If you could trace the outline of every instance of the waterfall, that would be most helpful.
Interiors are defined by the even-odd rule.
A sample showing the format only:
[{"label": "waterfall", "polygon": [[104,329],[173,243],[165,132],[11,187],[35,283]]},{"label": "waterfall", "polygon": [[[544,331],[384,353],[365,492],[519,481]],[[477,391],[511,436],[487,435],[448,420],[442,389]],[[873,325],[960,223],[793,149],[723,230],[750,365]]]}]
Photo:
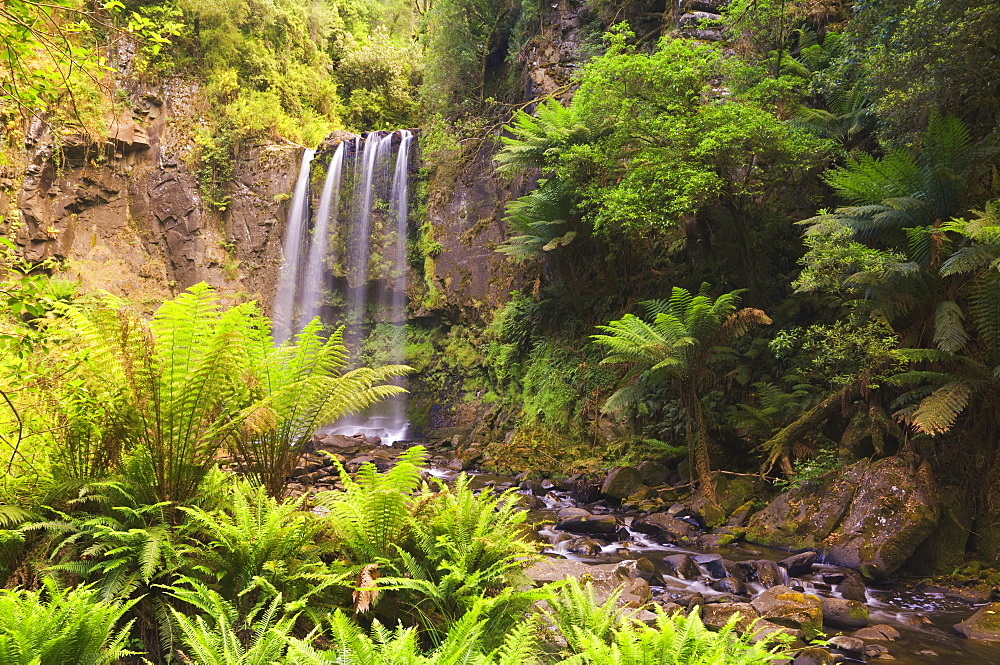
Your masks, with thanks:
[{"label": "waterfall", "polygon": [[[409,203],[409,164],[413,133],[406,130],[395,132],[375,132],[338,144],[331,159],[309,234],[307,228],[309,220],[308,187],[313,150],[305,153],[289,211],[284,246],[284,260],[273,312],[275,343],[289,339],[319,314],[327,326],[346,325],[344,339],[355,365],[359,364],[364,340],[373,338],[372,348],[388,347],[380,355],[376,352],[374,363],[401,364],[404,360],[406,312],[406,245]],[[407,437],[406,401],[400,395],[366,412],[331,424],[324,431],[351,435],[359,432],[381,436],[386,444]],[[332,299],[323,300],[329,286]]]},{"label": "waterfall", "polygon": [[310,164],[316,151],[308,149],[303,152],[300,169],[288,212],[283,246],[283,257],[278,288],[273,307],[273,336],[276,343],[280,343],[290,338],[295,331],[295,299],[300,273],[300,255],[304,243],[309,210],[308,191]]},{"label": "waterfall", "polygon": [[344,156],[344,144],[340,143],[331,159],[317,211],[307,260],[305,266],[305,278],[301,295],[300,316],[300,328],[320,314],[323,280],[331,227],[335,235],[339,213],[340,189]]}]

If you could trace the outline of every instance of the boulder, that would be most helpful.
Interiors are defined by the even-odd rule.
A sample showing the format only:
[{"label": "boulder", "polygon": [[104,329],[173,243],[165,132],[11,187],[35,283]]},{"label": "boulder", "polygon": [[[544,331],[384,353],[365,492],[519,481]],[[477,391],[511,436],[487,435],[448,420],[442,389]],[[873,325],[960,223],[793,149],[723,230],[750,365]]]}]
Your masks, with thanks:
[{"label": "boulder", "polygon": [[653,487],[661,485],[665,483],[669,477],[670,473],[669,469],[664,465],[656,462],[648,461],[644,461],[637,466],[642,482],[646,485]]},{"label": "boulder", "polygon": [[755,608],[748,603],[713,603],[703,606],[702,616],[703,622],[708,626],[715,628],[723,628],[734,616],[739,615],[735,625],[736,631],[741,634],[746,632],[754,621],[760,618]]},{"label": "boulder", "polygon": [[821,579],[827,584],[836,585],[836,591],[844,598],[864,603],[867,603],[867,591],[866,586],[860,574],[848,568],[824,566],[820,574]]},{"label": "boulder", "polygon": [[674,543],[696,536],[696,530],[691,524],[684,520],[676,517],[672,517],[664,513],[654,513],[648,516],[633,521],[632,529],[641,533],[652,535],[661,541]]},{"label": "boulder", "polygon": [[703,563],[710,576],[716,579],[721,579],[731,577],[739,580],[742,582],[746,581],[746,576],[744,571],[734,562],[721,558],[709,560]]},{"label": "boulder", "polygon": [[991,603],[981,608],[966,620],[953,626],[954,631],[966,638],[987,641],[1000,642],[1000,603]]},{"label": "boulder", "polygon": [[603,546],[602,541],[597,541],[585,536],[582,536],[572,539],[566,542],[566,550],[572,553],[593,556],[601,552]]},{"label": "boulder", "polygon": [[712,583],[712,588],[720,592],[740,596],[747,595],[747,588],[745,584],[742,580],[732,577],[725,577]]},{"label": "boulder", "polygon": [[811,647],[799,651],[792,662],[792,665],[833,665],[838,661],[828,650],[817,647]]},{"label": "boulder", "polygon": [[615,467],[610,471],[600,489],[600,494],[617,499],[623,499],[634,493],[643,483],[640,471],[634,467],[628,466]]},{"label": "boulder", "polygon": [[933,529],[938,520],[939,512],[926,472],[922,468],[916,469],[906,460],[891,456],[873,463],[864,460],[780,495],[750,519],[745,539],[754,543],[796,550],[821,548],[827,552],[826,559],[832,563],[859,570],[868,577],[877,578],[890,574],[899,568]]},{"label": "boulder", "polygon": [[786,558],[778,562],[778,565],[785,568],[790,576],[801,576],[812,572],[812,565],[817,559],[817,552],[804,552]]},{"label": "boulder", "polygon": [[701,576],[701,572],[698,566],[692,558],[686,554],[675,554],[664,557],[663,560],[669,574],[675,577],[686,580],[693,580],[697,579]]},{"label": "boulder", "polygon": [[853,657],[857,657],[863,655],[864,645],[864,641],[858,638],[843,635],[840,635],[827,639],[830,646]]},{"label": "boulder", "polygon": [[769,560],[751,560],[738,563],[738,565],[745,571],[747,580],[756,581],[766,588],[784,584],[784,577],[782,570],[776,562]]},{"label": "boulder", "polygon": [[753,543],[791,550],[814,549],[820,547],[824,539],[831,534],[850,506],[858,485],[867,469],[867,462],[860,462],[847,468],[778,495],[769,505],[752,516],[747,525],[746,539]]},{"label": "boulder", "polygon": [[898,458],[885,458],[872,464],[859,487],[847,512],[837,530],[826,539],[824,544],[828,548],[826,559],[831,563],[857,569],[869,578],[878,578],[896,571],[935,528],[939,518],[939,508],[933,497],[933,488],[929,487],[924,479],[928,474],[913,469],[911,464]]},{"label": "boulder", "polygon": [[569,518],[556,525],[555,529],[561,531],[568,531],[573,533],[590,534],[612,534],[616,532],[618,527],[617,519],[611,515],[588,515]]},{"label": "boulder", "polygon": [[891,626],[886,624],[879,624],[867,627],[853,632],[851,636],[867,641],[873,640],[884,641],[894,641],[900,637],[898,630]]},{"label": "boulder", "polygon": [[640,578],[649,581],[654,581],[659,579],[659,574],[651,561],[645,557],[639,557],[638,559],[623,561],[619,565],[615,573],[621,577],[631,579]]},{"label": "boulder", "polygon": [[802,630],[806,639],[812,639],[820,633],[823,622],[822,604],[819,598],[795,591],[783,584],[766,590],[753,599],[751,603],[761,616],[776,624]]},{"label": "boulder", "polygon": [[866,605],[858,601],[839,598],[821,598],[824,624],[838,629],[853,630],[867,627],[869,620],[869,612]]},{"label": "boulder", "polygon": [[591,516],[590,512],[582,508],[572,507],[567,507],[559,510],[556,515],[558,519],[564,520],[570,518]]}]

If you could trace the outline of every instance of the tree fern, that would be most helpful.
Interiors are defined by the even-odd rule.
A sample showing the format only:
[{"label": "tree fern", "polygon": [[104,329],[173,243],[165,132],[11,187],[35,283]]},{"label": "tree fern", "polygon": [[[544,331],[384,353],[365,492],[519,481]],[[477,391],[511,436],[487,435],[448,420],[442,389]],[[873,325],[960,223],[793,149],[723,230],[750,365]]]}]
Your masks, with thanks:
[{"label": "tree fern", "polygon": [[652,321],[648,322],[630,314],[597,328],[605,334],[591,335],[592,340],[607,350],[602,364],[622,364],[629,370],[619,388],[604,405],[617,407],[634,402],[631,398],[636,384],[643,384],[648,390],[657,385],[666,385],[678,395],[686,413],[686,431],[690,460],[698,473],[701,489],[711,501],[715,500],[708,455],[708,431],[699,392],[713,389],[717,380],[712,366],[733,355],[727,345],[753,328],[772,322],[762,311],[749,308],[739,309],[739,292],[725,293],[714,299],[708,295],[709,285],[703,284],[696,295],[680,287],[673,288],[669,299],[648,301],[643,304]]}]

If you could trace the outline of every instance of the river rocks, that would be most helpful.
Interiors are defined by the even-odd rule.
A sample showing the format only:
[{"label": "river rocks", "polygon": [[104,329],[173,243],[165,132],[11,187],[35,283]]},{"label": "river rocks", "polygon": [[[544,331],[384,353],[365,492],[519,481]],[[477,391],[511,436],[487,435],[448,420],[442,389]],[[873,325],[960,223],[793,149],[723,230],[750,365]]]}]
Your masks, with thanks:
[{"label": "river rocks", "polygon": [[568,507],[562,508],[556,514],[559,519],[566,519],[578,517],[591,516],[591,513],[585,509],[574,507]]},{"label": "river rocks", "polygon": [[570,540],[566,542],[566,550],[572,553],[593,556],[599,554],[602,549],[603,543],[587,537],[581,536]]},{"label": "river rocks", "polygon": [[733,617],[740,615],[736,620],[735,628],[738,633],[745,633],[754,621],[759,619],[759,615],[756,609],[749,603],[715,603],[704,605],[702,613],[703,622],[709,627],[720,628],[726,626]]},{"label": "river rocks", "polygon": [[748,580],[756,581],[767,588],[782,584],[784,583],[784,576],[781,569],[778,564],[770,560],[752,560],[741,562],[738,564],[747,574],[746,576]]},{"label": "river rocks", "polygon": [[863,655],[865,643],[861,639],[854,637],[842,635],[838,635],[828,639],[828,643],[837,650],[856,657]]},{"label": "river rocks", "polygon": [[797,592],[784,585],[779,585],[766,590],[755,598],[751,603],[761,616],[774,623],[802,630],[807,639],[811,639],[818,635],[822,627],[823,619],[822,605],[820,599],[815,596]]},{"label": "river rocks", "polygon": [[664,557],[663,561],[669,572],[672,576],[687,580],[693,580],[697,579],[701,576],[701,572],[698,566],[692,558],[686,554],[677,554]]},{"label": "river rocks", "polygon": [[641,533],[652,535],[662,541],[675,543],[696,536],[696,529],[685,520],[662,513],[655,513],[646,517],[635,520],[632,524],[632,528]]},{"label": "river rocks", "polygon": [[827,650],[822,648],[815,647],[803,649],[799,651],[792,662],[792,665],[834,665],[838,660]]},{"label": "river rocks", "polygon": [[908,558],[934,527],[938,518],[938,508],[932,497],[932,488],[927,487],[926,474],[914,469],[907,461],[896,458],[886,458],[875,462],[861,461],[825,477],[779,495],[764,509],[750,518],[746,539],[751,542],[790,549],[823,549],[832,563],[860,570],[867,576],[878,577],[892,573]]},{"label": "river rocks", "polygon": [[657,579],[659,575],[655,567],[651,561],[645,557],[641,557],[637,559],[621,562],[616,570],[616,574],[620,576],[632,579],[639,578],[648,581],[652,581]]},{"label": "river rocks", "polygon": [[734,562],[718,557],[702,562],[711,577],[718,579],[730,577],[740,580],[741,582],[746,580],[745,572]]},{"label": "river rocks", "polygon": [[583,516],[573,517],[560,523],[555,526],[555,530],[586,534],[612,534],[616,532],[618,527],[618,521],[613,515],[585,515]]},{"label": "river rocks", "polygon": [[953,626],[953,630],[964,637],[978,640],[1000,642],[1000,603],[991,603],[981,608],[966,620]]},{"label": "river rocks", "polygon": [[869,620],[869,612],[867,606],[861,602],[839,598],[822,598],[823,620],[825,625],[840,629],[853,630],[867,627]]},{"label": "river rocks", "polygon": [[852,636],[867,641],[873,640],[880,641],[894,641],[900,637],[900,633],[892,626],[885,624],[879,624],[863,628],[852,633]]},{"label": "river rocks", "polygon": [[817,552],[804,552],[786,558],[778,562],[778,565],[785,568],[790,576],[796,577],[808,574],[812,571],[812,566],[815,562],[817,558]]},{"label": "river rocks", "polygon": [[739,579],[731,577],[725,577],[715,581],[711,584],[712,588],[718,591],[738,596],[743,596],[747,595],[747,588],[744,582]]},{"label": "river rocks", "polygon": [[600,490],[601,494],[616,499],[625,499],[631,495],[643,484],[642,475],[639,470],[634,467],[626,466],[613,468],[607,476]]}]

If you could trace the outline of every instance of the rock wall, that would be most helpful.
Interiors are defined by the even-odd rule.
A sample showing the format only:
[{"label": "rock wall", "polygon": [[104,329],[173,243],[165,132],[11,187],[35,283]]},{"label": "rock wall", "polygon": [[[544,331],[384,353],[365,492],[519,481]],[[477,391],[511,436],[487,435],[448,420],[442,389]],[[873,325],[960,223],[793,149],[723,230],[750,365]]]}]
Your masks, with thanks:
[{"label": "rock wall", "polygon": [[293,186],[302,147],[289,144],[261,144],[243,148],[235,161],[234,180],[224,187],[231,204],[217,211],[203,201],[194,169],[194,135],[205,107],[196,85],[182,79],[169,79],[157,84],[132,86],[126,108],[109,123],[105,142],[95,142],[79,134],[55,133],[43,120],[34,121],[28,131],[21,175],[12,169],[0,182],[9,206],[13,203],[18,216],[9,215],[3,231],[14,238],[26,261],[37,262],[52,259],[62,262],[69,273],[87,285],[127,297],[148,309],[192,284],[204,281],[216,287],[228,302],[257,299],[266,309],[275,289],[288,194]]}]

